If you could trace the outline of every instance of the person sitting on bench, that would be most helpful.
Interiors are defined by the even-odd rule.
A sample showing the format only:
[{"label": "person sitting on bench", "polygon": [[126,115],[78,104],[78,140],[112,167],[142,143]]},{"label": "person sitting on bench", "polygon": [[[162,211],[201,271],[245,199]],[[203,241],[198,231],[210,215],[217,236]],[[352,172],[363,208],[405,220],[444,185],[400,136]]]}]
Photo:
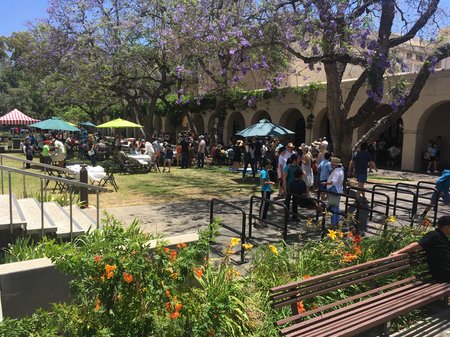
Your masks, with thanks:
[{"label": "person sitting on bench", "polygon": [[424,250],[426,254],[427,260],[433,279],[440,282],[450,282],[450,242],[449,238],[450,234],[450,216],[442,216],[438,219],[437,228],[433,231],[429,232],[422,237],[418,242],[411,243],[403,248],[390,254],[390,256],[395,256],[401,254]]}]

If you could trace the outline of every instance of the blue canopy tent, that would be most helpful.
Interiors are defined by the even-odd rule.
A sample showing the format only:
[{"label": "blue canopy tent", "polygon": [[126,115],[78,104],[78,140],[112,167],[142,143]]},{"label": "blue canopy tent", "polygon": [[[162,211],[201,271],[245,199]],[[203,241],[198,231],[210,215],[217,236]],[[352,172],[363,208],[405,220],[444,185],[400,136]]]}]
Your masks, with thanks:
[{"label": "blue canopy tent", "polygon": [[235,134],[242,137],[256,137],[273,136],[294,135],[295,132],[281,126],[272,123],[266,119],[263,119],[256,123]]},{"label": "blue canopy tent", "polygon": [[92,127],[96,128],[96,125],[89,121],[85,122],[82,122],[78,124],[81,126]]},{"label": "blue canopy tent", "polygon": [[73,132],[81,130],[77,128],[62,120],[55,117],[51,118],[37,123],[35,123],[28,126],[46,130],[52,130],[69,131]]}]

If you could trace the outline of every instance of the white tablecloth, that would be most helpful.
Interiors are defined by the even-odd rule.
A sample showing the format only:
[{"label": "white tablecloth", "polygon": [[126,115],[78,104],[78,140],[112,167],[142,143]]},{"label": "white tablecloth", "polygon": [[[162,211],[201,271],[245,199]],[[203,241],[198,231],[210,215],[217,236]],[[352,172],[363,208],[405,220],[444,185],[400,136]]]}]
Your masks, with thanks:
[{"label": "white tablecloth", "polygon": [[[103,167],[99,166],[95,166],[95,167],[89,165],[86,168],[88,172],[88,179],[91,181],[99,181],[106,176],[106,174]],[[66,167],[74,172],[74,176],[78,181],[81,168],[81,166],[77,164],[75,165],[70,165]]]},{"label": "white tablecloth", "polygon": [[132,158],[138,160],[141,164],[145,165],[151,163],[151,157],[149,155],[139,154],[127,154],[127,157]]}]

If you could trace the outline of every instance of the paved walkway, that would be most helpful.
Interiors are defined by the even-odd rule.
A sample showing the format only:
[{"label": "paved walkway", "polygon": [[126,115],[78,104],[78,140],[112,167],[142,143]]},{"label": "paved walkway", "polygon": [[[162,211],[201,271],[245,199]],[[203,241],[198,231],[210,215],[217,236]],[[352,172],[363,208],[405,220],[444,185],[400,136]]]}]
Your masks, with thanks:
[{"label": "paved walkway", "polygon": [[[147,233],[163,234],[167,236],[190,233],[195,233],[209,225],[209,202],[192,200],[188,202],[159,205],[151,205],[129,206],[102,209],[125,223],[129,223],[136,218],[140,220],[143,231]],[[450,310],[430,317],[416,328],[395,334],[396,337],[450,337]],[[414,184],[420,181],[436,182],[438,175],[382,170],[375,172],[368,179],[381,183],[394,184],[398,181]],[[242,215],[229,208],[217,206],[216,213],[233,228],[240,232],[242,224]],[[281,232],[277,229],[269,226],[262,231],[253,229],[253,237],[258,242],[277,242],[281,240]],[[297,223],[289,222],[289,240],[297,241],[307,236],[313,235],[318,236],[318,231],[312,231]],[[225,242],[238,235],[228,230],[222,230],[218,249],[222,249]],[[234,204],[240,206],[248,213],[249,198],[229,201]],[[442,206],[439,214],[449,214],[449,206]],[[89,210],[93,218],[95,218],[95,210]],[[276,213],[276,207],[271,207],[272,213]],[[280,216],[277,220],[282,221]]]}]

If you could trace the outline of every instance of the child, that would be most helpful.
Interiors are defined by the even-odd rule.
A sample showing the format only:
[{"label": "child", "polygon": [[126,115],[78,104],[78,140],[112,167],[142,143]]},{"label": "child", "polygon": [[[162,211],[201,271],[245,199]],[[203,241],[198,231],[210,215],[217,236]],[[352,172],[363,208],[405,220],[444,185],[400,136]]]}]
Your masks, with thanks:
[{"label": "child", "polygon": [[168,144],[166,145],[165,154],[165,158],[163,172],[165,172],[166,166],[167,164],[168,168],[168,172],[170,173],[171,163],[174,156],[174,153],[170,144]]},{"label": "child", "polygon": [[272,190],[271,189],[274,182],[270,180],[269,172],[268,172],[271,166],[271,161],[268,159],[264,159],[263,163],[263,167],[260,173],[261,190],[262,200],[260,208],[259,216],[260,220],[259,227],[264,227],[264,220],[266,219],[269,207],[269,202],[266,201],[271,199],[270,198]]}]

